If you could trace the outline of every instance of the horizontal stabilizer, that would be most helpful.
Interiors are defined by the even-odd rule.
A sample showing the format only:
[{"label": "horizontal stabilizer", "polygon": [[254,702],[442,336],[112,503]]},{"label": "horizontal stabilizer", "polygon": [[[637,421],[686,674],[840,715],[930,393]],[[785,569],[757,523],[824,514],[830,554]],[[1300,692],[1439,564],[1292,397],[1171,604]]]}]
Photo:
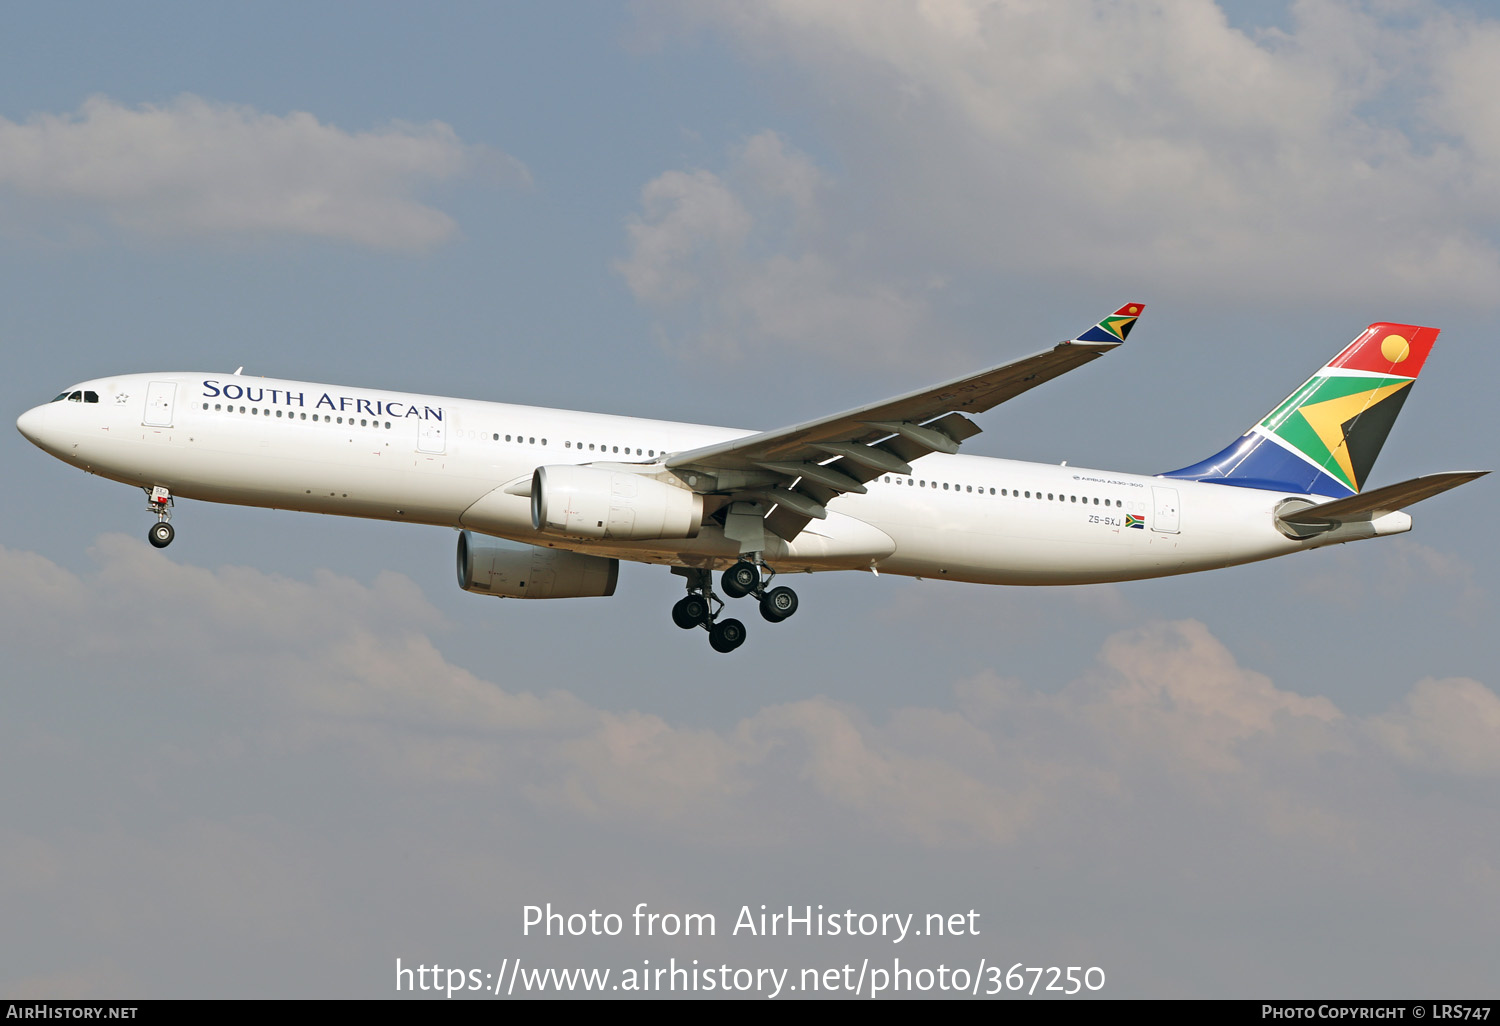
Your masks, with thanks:
[{"label": "horizontal stabilizer", "polygon": [[1426,475],[1400,483],[1286,513],[1277,518],[1285,522],[1300,525],[1332,525],[1355,519],[1375,519],[1485,475],[1490,471],[1451,472]]}]

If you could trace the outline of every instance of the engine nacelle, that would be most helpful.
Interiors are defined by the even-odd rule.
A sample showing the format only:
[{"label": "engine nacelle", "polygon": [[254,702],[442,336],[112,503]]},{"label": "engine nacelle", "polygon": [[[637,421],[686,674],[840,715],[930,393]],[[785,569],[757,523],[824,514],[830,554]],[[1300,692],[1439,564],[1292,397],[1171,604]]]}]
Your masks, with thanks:
[{"label": "engine nacelle", "polygon": [[465,531],[460,533],[457,550],[458,583],[463,590],[502,597],[538,599],[551,598],[606,597],[614,593],[618,578],[619,560],[538,546],[516,547],[499,543]]},{"label": "engine nacelle", "polygon": [[556,465],[536,468],[531,489],[533,526],[538,530],[591,539],[633,539],[694,538],[700,530],[703,510],[702,495],[645,476],[585,466]]}]

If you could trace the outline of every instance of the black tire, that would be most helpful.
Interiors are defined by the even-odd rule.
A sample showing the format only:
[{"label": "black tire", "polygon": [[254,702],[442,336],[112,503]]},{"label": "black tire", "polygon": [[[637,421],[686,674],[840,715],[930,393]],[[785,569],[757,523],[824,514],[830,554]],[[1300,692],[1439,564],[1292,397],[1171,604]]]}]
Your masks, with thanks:
[{"label": "black tire", "polygon": [[710,629],[710,645],[716,651],[722,653],[728,653],[739,647],[744,641],[746,637],[746,631],[742,622],[731,617],[717,622]]},{"label": "black tire", "polygon": [[673,605],[672,612],[672,619],[679,628],[690,629],[700,626],[708,619],[709,611],[708,601],[703,597],[698,595],[688,595]]},{"label": "black tire", "polygon": [[758,566],[746,561],[739,561],[723,573],[721,580],[722,589],[730,598],[739,598],[751,593],[760,585],[760,574]]},{"label": "black tire", "polygon": [[148,531],[148,539],[153,547],[164,548],[171,544],[175,536],[175,531],[168,522],[159,522]]},{"label": "black tire", "polygon": [[766,593],[761,600],[760,609],[762,617],[772,623],[783,621],[793,615],[798,607],[798,598],[792,589],[785,587],[777,587]]}]

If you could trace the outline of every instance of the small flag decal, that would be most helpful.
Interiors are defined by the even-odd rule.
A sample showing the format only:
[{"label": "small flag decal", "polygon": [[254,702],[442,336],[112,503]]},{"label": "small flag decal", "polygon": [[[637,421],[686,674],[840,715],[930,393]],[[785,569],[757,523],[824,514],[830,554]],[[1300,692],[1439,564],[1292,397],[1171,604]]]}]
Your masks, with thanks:
[{"label": "small flag decal", "polygon": [[1128,528],[1135,528],[1144,529],[1145,521],[1143,516],[1132,514],[1125,514],[1125,526]]}]

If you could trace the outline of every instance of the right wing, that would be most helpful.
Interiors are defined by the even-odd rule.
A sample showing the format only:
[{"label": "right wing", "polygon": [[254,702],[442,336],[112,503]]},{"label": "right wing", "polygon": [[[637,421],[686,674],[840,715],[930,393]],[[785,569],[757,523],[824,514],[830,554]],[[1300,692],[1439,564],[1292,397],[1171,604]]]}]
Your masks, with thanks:
[{"label": "right wing", "polygon": [[956,453],[961,442],[981,431],[965,414],[983,412],[1040,384],[1095,359],[1123,343],[1144,305],[1132,302],[1081,335],[1042,352],[931,387],[808,422],[673,454],[665,464],[673,470],[697,472],[710,480],[696,489],[727,495],[726,502],[750,501],[770,510],[765,526],[787,541],[795,538],[811,519],[826,518],[826,503],[842,492],[865,493],[864,482],[886,473],[909,474],[911,461],[933,452]]}]

